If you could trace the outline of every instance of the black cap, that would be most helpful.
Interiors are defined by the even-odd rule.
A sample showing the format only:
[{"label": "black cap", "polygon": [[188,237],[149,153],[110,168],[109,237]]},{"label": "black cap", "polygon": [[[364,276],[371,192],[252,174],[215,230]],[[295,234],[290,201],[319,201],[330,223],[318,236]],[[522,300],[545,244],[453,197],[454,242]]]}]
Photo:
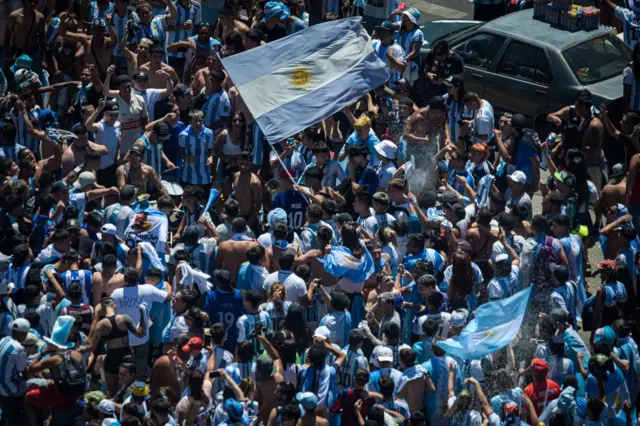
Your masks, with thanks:
[{"label": "black cap", "polygon": [[443,111],[446,110],[446,100],[441,96],[435,96],[430,100],[429,105],[428,105],[430,109],[441,110]]},{"label": "black cap", "polygon": [[168,140],[171,136],[169,124],[165,121],[158,121],[153,127],[153,131],[159,139]]},{"label": "black cap", "polygon": [[52,193],[56,193],[65,191],[69,191],[73,188],[66,181],[62,180],[56,182],[52,185],[51,192]]},{"label": "black cap", "polygon": [[576,102],[587,105],[589,105],[589,106],[593,104],[592,95],[590,91],[586,89],[584,89],[579,91],[577,96],[576,98]]},{"label": "black cap", "polygon": [[141,156],[143,156],[145,150],[143,145],[139,144],[134,144],[130,150],[130,152],[133,152],[138,154]]},{"label": "black cap", "polygon": [[148,73],[147,71],[141,70],[139,71],[137,71],[133,76],[133,80],[136,81],[148,81],[149,78]]},{"label": "black cap", "polygon": [[119,112],[119,106],[117,102],[115,101],[109,101],[105,103],[104,107],[104,111],[107,112]]},{"label": "black cap", "polygon": [[338,213],[340,214],[336,215],[336,220],[339,224],[343,224],[347,222],[351,222],[354,220],[353,219],[350,214],[346,213]]},{"label": "black cap", "polygon": [[450,77],[444,80],[444,83],[447,88],[459,88],[463,86],[463,80],[457,76],[450,76]]},{"label": "black cap", "polygon": [[526,127],[526,119],[524,115],[517,113],[519,114],[514,114],[512,118],[511,117],[511,122],[512,126],[518,129],[522,129]]},{"label": "black cap", "polygon": [[192,89],[188,86],[184,84],[181,83],[176,86],[175,87],[173,92],[174,96],[178,97],[182,97],[186,94],[192,93]]}]

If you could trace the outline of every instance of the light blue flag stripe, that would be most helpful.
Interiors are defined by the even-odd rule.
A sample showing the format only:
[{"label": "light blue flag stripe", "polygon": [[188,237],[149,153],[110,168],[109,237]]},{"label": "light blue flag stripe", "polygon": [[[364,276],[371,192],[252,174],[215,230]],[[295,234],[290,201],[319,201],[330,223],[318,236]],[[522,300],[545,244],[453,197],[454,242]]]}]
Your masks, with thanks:
[{"label": "light blue flag stripe", "polygon": [[475,318],[464,328],[457,340],[449,339],[436,343],[439,347],[447,352],[447,354],[456,356],[462,359],[477,359],[497,351],[511,343],[516,336],[526,313],[531,291],[531,286],[507,298],[484,304],[477,309]]},{"label": "light blue flag stripe", "polygon": [[387,81],[389,73],[384,63],[377,56],[364,29],[360,25],[360,16],[317,25],[279,40],[224,59],[222,63],[269,143],[276,143],[333,114]]}]

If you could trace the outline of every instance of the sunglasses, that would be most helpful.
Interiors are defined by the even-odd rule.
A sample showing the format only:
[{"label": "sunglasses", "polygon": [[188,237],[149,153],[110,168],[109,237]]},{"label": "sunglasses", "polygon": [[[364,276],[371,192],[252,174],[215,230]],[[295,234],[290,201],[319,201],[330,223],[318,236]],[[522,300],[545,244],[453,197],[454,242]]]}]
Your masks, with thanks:
[{"label": "sunglasses", "polygon": [[241,119],[233,119],[232,122],[235,123],[242,123],[245,121]]}]

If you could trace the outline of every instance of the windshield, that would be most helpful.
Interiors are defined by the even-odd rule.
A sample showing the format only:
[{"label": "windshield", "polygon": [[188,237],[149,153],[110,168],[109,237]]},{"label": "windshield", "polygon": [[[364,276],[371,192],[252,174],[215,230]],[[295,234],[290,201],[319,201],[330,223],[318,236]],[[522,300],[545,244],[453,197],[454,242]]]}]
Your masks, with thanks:
[{"label": "windshield", "polygon": [[565,50],[563,54],[569,66],[580,82],[585,85],[599,82],[613,77],[620,76],[625,68],[631,60],[631,50],[619,39],[609,33],[596,38],[591,39]]},{"label": "windshield", "polygon": [[424,45],[429,45],[441,38],[461,31],[468,28],[478,26],[481,24],[473,21],[456,21],[441,20],[429,22],[429,24],[421,27],[424,37]]}]

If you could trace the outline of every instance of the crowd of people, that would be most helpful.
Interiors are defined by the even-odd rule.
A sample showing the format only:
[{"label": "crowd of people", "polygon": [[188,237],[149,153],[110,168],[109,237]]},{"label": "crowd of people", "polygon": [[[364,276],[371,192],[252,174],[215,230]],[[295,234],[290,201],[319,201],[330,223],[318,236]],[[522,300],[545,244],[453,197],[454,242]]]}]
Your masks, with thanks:
[{"label": "crowd of people", "polygon": [[[465,89],[464,62],[442,38],[424,56],[420,11],[394,2],[186,0],[5,1],[1,2],[0,25],[3,29],[0,125],[0,425],[58,426],[383,425],[441,426],[552,425],[628,426],[637,424],[640,369],[637,284],[640,244],[640,167],[639,45],[635,45],[632,64],[624,71],[624,115],[620,123],[605,105],[594,105],[590,91],[582,90],[574,103],[546,117],[552,134],[540,136],[519,111],[496,116],[489,100]],[[281,142],[269,145],[221,60],[283,38],[315,24],[358,15],[372,35],[372,48],[389,69],[390,81],[343,109]],[[476,312],[484,306],[494,310],[496,324],[501,323],[501,305],[529,290],[527,309],[515,338],[480,358],[445,350],[479,325]],[[476,16],[491,20],[508,11],[505,1],[475,1]],[[611,4],[633,32],[640,13],[631,1],[630,10]],[[603,153],[604,143],[617,144],[615,162]],[[604,261],[590,263],[590,250],[599,244]],[[498,326],[486,332],[486,337],[510,332]]]}]

